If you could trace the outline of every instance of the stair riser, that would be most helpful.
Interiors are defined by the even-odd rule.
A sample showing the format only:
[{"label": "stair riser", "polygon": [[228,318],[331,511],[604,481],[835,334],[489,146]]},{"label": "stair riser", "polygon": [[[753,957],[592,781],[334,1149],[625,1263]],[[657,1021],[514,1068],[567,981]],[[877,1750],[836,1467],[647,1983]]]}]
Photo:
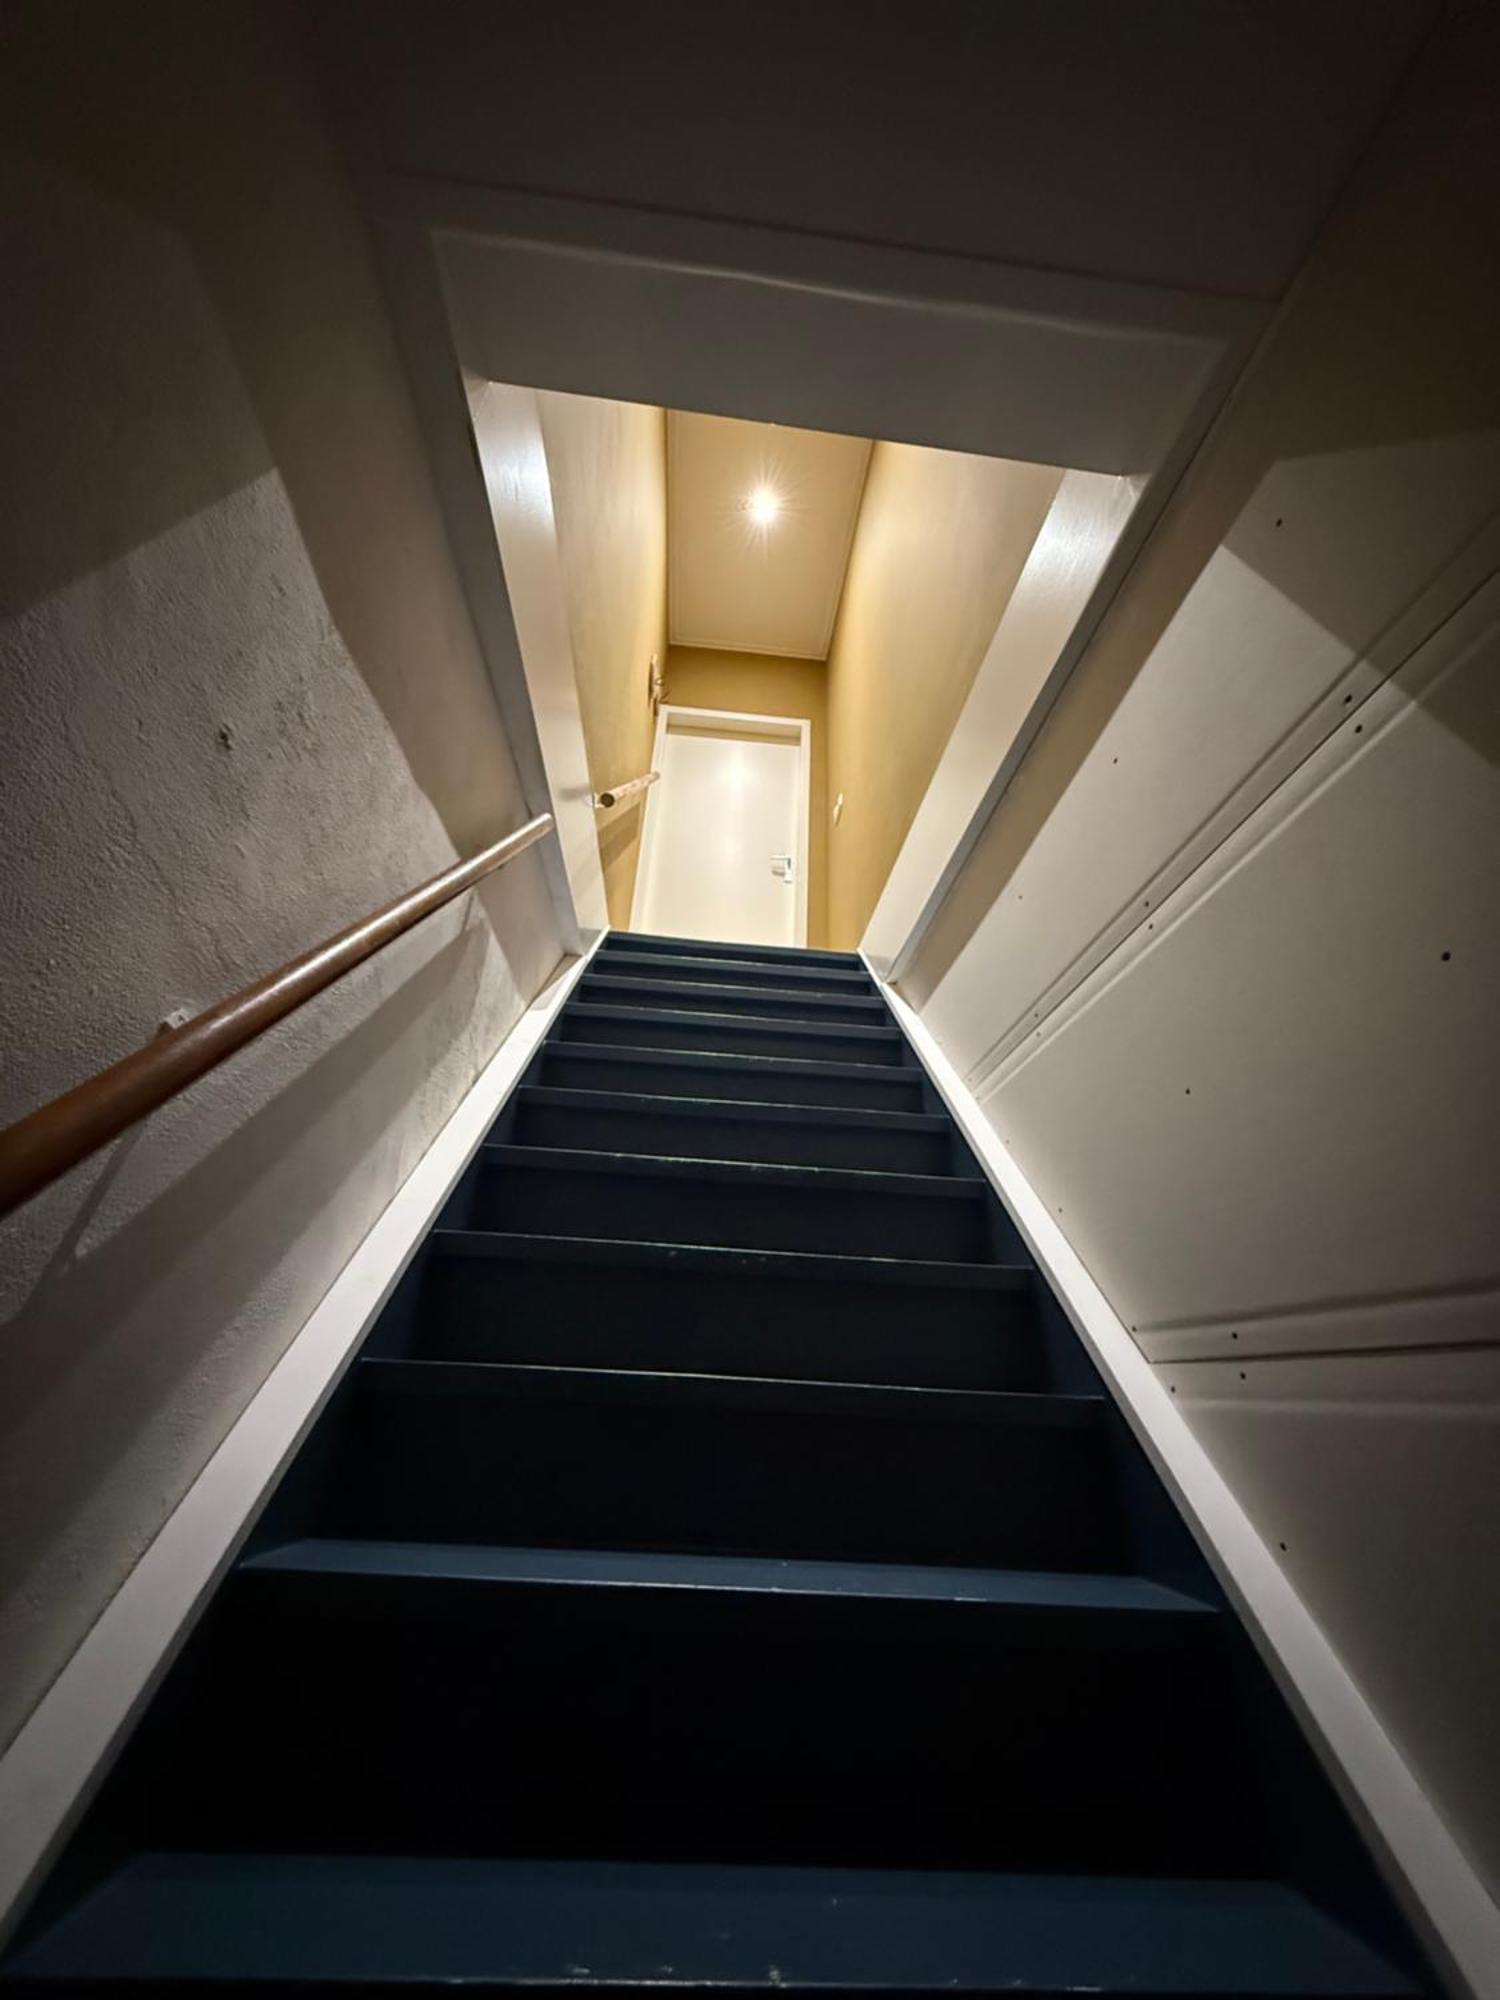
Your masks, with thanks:
[{"label": "stair riser", "polygon": [[1107,1441],[1100,1429],[865,1420],[684,1408],[365,1392],[348,1409],[321,1504],[300,1533],[338,1537],[478,1541],[545,1547],[676,1549],[783,1557],[989,1565],[1030,1569],[1111,1571],[1124,1557],[1114,1526]]},{"label": "stair riser", "polygon": [[644,1242],[662,1242],[960,1262],[985,1262],[990,1254],[984,1204],[976,1199],[913,1195],[742,1182],[724,1183],[678,1176],[668,1179],[602,1171],[573,1171],[482,1167],[471,1195],[463,1195],[464,1213],[448,1217],[449,1224],[479,1230]]},{"label": "stair riser", "polygon": [[432,1259],[419,1278],[411,1353],[437,1358],[963,1388],[1030,1390],[1044,1386],[1042,1355],[1029,1292],[886,1285],[853,1279],[844,1283],[643,1266],[508,1260],[446,1255]]},{"label": "stair riser", "polygon": [[677,1064],[633,1058],[630,1053],[592,1052],[583,1057],[566,1043],[549,1043],[537,1069],[536,1081],[560,1088],[600,1089],[689,1098],[715,1097],[737,1102],[792,1104],[841,1109],[862,1109],[916,1112],[924,1108],[922,1083],[918,1073],[875,1070],[865,1077],[807,1074],[784,1070],[772,1063],[752,1066]]},{"label": "stair riser", "polygon": [[768,967],[729,959],[670,959],[655,955],[618,953],[596,959],[593,970],[613,976],[685,984],[734,984],[749,986],[769,995],[820,995],[831,998],[872,997],[878,993],[873,981],[861,972]]},{"label": "stair riser", "polygon": [[578,1042],[604,1046],[690,1050],[893,1067],[902,1061],[902,1044],[880,1035],[848,1035],[836,1026],[821,1033],[769,1024],[748,1026],[739,1019],[685,1018],[662,1011],[658,1020],[650,1009],[638,1010],[639,1018],[620,1018],[594,1010],[587,1011],[565,1010],[555,1034],[563,1043]]},{"label": "stair riser", "polygon": [[850,1129],[789,1121],[726,1120],[612,1109],[605,1110],[522,1104],[516,1115],[512,1136],[519,1144],[689,1158],[694,1157],[939,1175],[951,1170],[952,1142],[941,1132],[902,1133],[877,1127]]},{"label": "stair riser", "polygon": [[1114,1868],[1245,1866],[1257,1857],[1249,1822],[1211,1810],[1225,1734],[1216,1621],[700,1591],[289,1577],[250,1570],[233,1578],[203,1633],[202,1672],[183,1676],[180,1716],[167,1709],[150,1794],[157,1843],[375,1851],[821,1861],[835,1853],[864,1863]]}]

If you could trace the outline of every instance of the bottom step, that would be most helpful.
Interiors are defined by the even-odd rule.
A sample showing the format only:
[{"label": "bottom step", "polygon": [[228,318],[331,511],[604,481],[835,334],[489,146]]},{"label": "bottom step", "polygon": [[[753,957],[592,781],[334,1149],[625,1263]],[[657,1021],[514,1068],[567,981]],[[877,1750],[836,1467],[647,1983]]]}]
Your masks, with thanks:
[{"label": "bottom step", "polygon": [[803,1869],[468,1861],[374,1857],[147,1854],[122,1867],[9,1962],[8,1977],[26,1983],[132,1982],[173,1991],[211,1980],[216,1995],[266,1982],[397,1983],[406,1994],[465,1982],[498,1989],[676,1987],[990,1992],[1048,1995],[1085,1990],[1148,1996],[1396,1996],[1416,1991],[1396,1969],[1294,1891],[1278,1883]]}]

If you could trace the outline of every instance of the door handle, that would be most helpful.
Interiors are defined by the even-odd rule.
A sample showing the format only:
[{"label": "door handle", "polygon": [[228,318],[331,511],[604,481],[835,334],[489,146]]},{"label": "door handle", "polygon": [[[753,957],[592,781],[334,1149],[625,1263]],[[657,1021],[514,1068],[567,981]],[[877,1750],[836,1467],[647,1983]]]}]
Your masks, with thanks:
[{"label": "door handle", "polygon": [[791,853],[772,853],[771,860],[771,873],[787,883],[793,882],[795,875],[795,858]]}]

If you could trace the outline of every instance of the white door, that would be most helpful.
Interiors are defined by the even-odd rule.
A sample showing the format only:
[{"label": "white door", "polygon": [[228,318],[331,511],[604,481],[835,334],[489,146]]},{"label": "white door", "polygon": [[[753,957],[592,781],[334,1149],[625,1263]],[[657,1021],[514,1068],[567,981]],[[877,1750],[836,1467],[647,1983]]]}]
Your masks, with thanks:
[{"label": "white door", "polygon": [[808,724],[776,718],[720,716],[710,712],[665,708],[662,713],[656,765],[662,776],[650,792],[631,924],[636,930],[667,935],[773,945],[795,945],[805,941],[805,874],[807,759],[802,755]]}]

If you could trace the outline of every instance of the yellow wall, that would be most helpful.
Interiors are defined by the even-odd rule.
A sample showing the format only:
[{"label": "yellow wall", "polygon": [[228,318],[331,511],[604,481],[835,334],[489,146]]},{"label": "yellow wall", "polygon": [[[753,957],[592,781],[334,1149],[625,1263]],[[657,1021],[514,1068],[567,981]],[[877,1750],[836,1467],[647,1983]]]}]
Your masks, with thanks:
[{"label": "yellow wall", "polygon": [[[1055,469],[921,447],[879,443],[874,450],[829,661],[823,662],[666,645],[665,418],[658,408],[554,392],[538,394],[591,783],[596,791],[644,772],[655,734],[647,681],[652,654],[666,659],[669,701],[807,718],[813,723],[809,944],[856,948],[1062,476]],[[598,817],[600,852],[610,922],[628,926],[644,818],[642,798]],[[842,791],[846,805],[838,828],[831,824],[831,800]]]},{"label": "yellow wall", "polygon": [[878,441],[874,450],[828,665],[829,799],[845,795],[840,823],[829,831],[827,942],[835,949],[856,948],[1062,476],[1055,468]]},{"label": "yellow wall", "polygon": [[827,672],[824,662],[717,650],[672,647],[667,654],[667,700],[677,706],[724,709],[807,719],[811,722],[810,834],[808,897],[808,946],[818,948],[827,944],[828,715]]},{"label": "yellow wall", "polygon": [[[665,497],[665,417],[660,408],[544,391],[538,394],[591,783],[595,792],[647,769],[655,730],[647,686],[651,656],[665,654],[666,530]],[[599,817],[600,854],[610,919],[617,926],[628,922],[639,848],[643,804],[638,800]]]}]

